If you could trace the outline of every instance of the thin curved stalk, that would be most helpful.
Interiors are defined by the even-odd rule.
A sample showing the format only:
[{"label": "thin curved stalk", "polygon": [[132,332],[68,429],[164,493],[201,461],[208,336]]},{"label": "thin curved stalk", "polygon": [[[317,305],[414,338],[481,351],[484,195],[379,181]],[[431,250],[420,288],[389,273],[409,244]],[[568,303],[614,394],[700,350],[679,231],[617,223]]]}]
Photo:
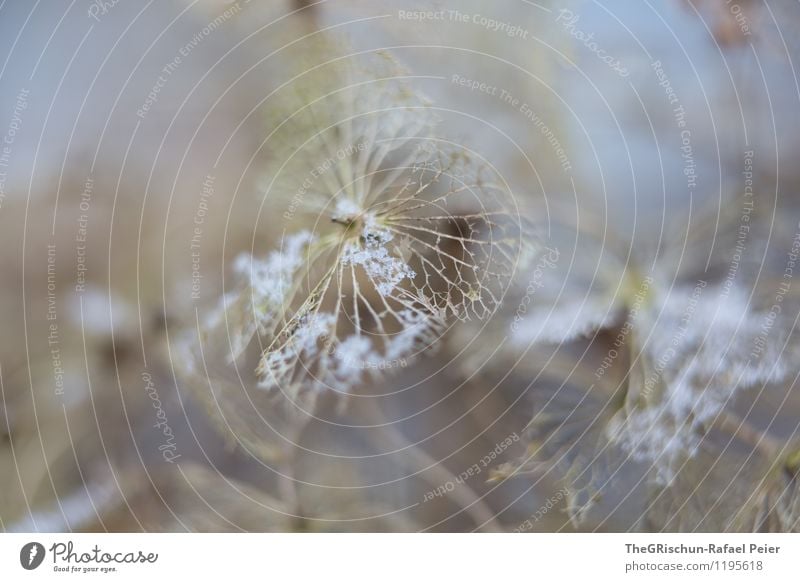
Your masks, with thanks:
[{"label": "thin curved stalk", "polygon": [[[441,463],[428,454],[420,447],[413,444],[388,422],[374,398],[365,398],[362,406],[371,422],[379,426],[384,446],[397,450],[401,449],[406,453],[405,457],[410,469],[417,471],[431,485],[437,487],[445,483],[456,481],[457,477]],[[451,499],[466,514],[472,518],[479,530],[487,532],[503,532],[502,528],[496,525],[496,516],[490,507],[469,487],[462,485],[448,492]]]}]

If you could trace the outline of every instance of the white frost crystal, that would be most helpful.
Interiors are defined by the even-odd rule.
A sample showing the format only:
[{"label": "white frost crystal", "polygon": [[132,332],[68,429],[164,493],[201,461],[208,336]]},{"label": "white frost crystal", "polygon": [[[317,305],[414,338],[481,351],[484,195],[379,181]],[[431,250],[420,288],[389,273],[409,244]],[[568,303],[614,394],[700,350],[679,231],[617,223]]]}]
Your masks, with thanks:
[{"label": "white frost crystal", "polygon": [[393,240],[393,234],[386,229],[373,226],[365,226],[362,236],[363,242],[350,242],[345,250],[342,260],[344,265],[357,265],[362,267],[381,295],[389,296],[404,279],[414,277],[415,273],[404,261],[390,254],[386,244]]},{"label": "white frost crystal", "polygon": [[319,354],[320,344],[324,337],[330,333],[335,322],[334,315],[327,313],[320,313],[307,318],[298,325],[294,333],[280,348],[265,352],[262,356],[260,368],[264,373],[260,384],[262,388],[272,388],[279,387],[281,383],[290,381],[297,368],[297,362],[301,357],[314,358]]},{"label": "white frost crystal", "polygon": [[[631,394],[643,401],[629,412],[625,419],[611,429],[612,436],[637,459],[652,464],[662,482],[669,482],[674,476],[675,469],[684,458],[693,456],[702,442],[705,429],[713,423],[724,408],[731,404],[740,390],[768,385],[784,378],[787,370],[779,352],[773,347],[756,355],[754,351],[766,314],[751,312],[746,294],[735,288],[725,295],[721,288],[707,287],[703,284],[695,287],[674,289],[643,312],[640,336],[646,338],[641,357],[652,363],[652,369],[637,393]],[[782,345],[782,341],[774,341],[769,346]],[[661,394],[651,394],[662,385]]]},{"label": "white frost crystal", "polygon": [[286,238],[282,249],[269,254],[265,260],[258,260],[248,254],[239,255],[236,259],[234,265],[234,270],[248,280],[253,290],[254,295],[264,299],[269,305],[280,305],[290,285],[295,273],[303,263],[303,252],[307,245],[313,242],[314,238],[309,231],[304,230]]}]

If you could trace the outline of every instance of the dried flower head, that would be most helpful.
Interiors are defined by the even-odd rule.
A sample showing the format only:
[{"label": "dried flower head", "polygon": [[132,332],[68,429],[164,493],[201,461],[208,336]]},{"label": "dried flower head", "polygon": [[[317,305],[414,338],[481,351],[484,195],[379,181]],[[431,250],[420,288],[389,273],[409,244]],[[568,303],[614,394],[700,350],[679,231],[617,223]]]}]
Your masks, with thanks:
[{"label": "dried flower head", "polygon": [[336,62],[325,71],[309,70],[296,87],[286,87],[271,110],[275,120],[269,143],[277,147],[266,187],[266,199],[273,208],[285,205],[285,234],[278,249],[261,258],[243,255],[234,262],[241,286],[226,295],[206,323],[212,328],[225,322],[230,337],[230,358],[236,359],[257,336],[261,353],[257,368],[260,388],[281,391],[291,397],[327,389],[345,393],[385,369],[403,367],[419,354],[435,346],[452,321],[487,317],[499,307],[524,242],[507,187],[478,155],[436,134],[437,118],[430,103],[410,87],[400,68],[386,54],[378,54],[366,64]]},{"label": "dried flower head", "polygon": [[[618,487],[630,493],[617,503],[633,503],[638,485],[645,484],[653,500],[637,508],[646,514],[648,526],[747,529],[772,519],[786,529],[796,501],[777,492],[795,489],[785,483],[798,444],[793,436],[782,443],[764,419],[776,412],[753,412],[760,403],[780,402],[782,392],[791,391],[800,352],[795,325],[797,297],[785,280],[787,252],[766,253],[755,242],[743,251],[737,222],[724,224],[713,241],[690,235],[691,251],[666,249],[653,260],[635,262],[653,265],[646,275],[618,255],[602,262],[584,257],[557,262],[556,268],[542,270],[525,292],[534,296],[505,319],[511,362],[519,352],[533,347],[543,354],[539,365],[529,356],[524,369],[539,380],[534,392],[535,412],[528,428],[531,455],[509,474],[542,470],[543,464],[565,476],[574,525],[602,527],[604,511],[620,520],[618,506],[605,507]],[[708,480],[711,487],[726,488],[733,478],[740,480],[724,510],[707,507],[700,514],[692,492]],[[760,271],[764,283],[748,289],[741,282],[751,268]],[[665,526],[662,519],[672,501],[677,522]],[[784,241],[795,241],[796,234],[775,230]],[[751,232],[764,225],[748,213]],[[710,522],[706,510],[723,521]],[[593,236],[581,230],[578,241]],[[725,254],[731,249],[735,252],[733,261]],[[764,511],[769,498],[775,507]],[[787,508],[778,518],[775,513],[780,507]],[[703,255],[711,247],[717,254]]]}]

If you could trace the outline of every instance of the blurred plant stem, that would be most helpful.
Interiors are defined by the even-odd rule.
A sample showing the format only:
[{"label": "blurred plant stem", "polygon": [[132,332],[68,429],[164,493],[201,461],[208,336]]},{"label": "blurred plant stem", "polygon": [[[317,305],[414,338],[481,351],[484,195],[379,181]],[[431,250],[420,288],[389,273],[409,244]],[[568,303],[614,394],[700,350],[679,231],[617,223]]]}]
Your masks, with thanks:
[{"label": "blurred plant stem", "polygon": [[303,433],[309,424],[311,417],[307,416],[297,420],[292,426],[291,434],[287,435],[283,448],[284,450],[281,456],[279,482],[279,491],[281,499],[285,505],[291,531],[300,532],[307,530],[306,522],[301,505],[297,487],[296,470],[298,444]]},{"label": "blurred plant stem", "polygon": [[796,443],[792,442],[788,443],[775,438],[753,426],[750,422],[730,411],[723,411],[718,414],[714,426],[740,440],[759,452],[774,465],[784,467],[792,471],[796,470],[796,458],[798,454]]},{"label": "blurred plant stem", "polygon": [[[369,397],[359,399],[359,404],[364,414],[379,430],[380,446],[391,451],[404,453],[402,458],[410,470],[416,472],[432,486],[436,488],[449,482],[457,483],[457,477],[442,464],[424,451],[419,445],[412,443],[386,419],[375,398]],[[495,515],[487,503],[465,484],[461,483],[448,493],[448,497],[465,513],[470,516],[477,526],[476,531],[495,532],[503,531],[495,522]]]}]

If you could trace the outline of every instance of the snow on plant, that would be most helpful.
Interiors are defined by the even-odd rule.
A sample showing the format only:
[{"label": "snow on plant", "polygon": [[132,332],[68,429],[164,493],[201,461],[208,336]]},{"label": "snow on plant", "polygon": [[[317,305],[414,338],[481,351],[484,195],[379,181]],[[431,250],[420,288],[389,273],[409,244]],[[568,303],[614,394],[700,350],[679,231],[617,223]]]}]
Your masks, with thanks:
[{"label": "snow on plant", "polygon": [[779,348],[787,337],[779,332],[775,342],[770,342],[768,350],[758,358],[751,357],[765,314],[752,312],[746,295],[738,289],[725,296],[721,287],[706,288],[703,294],[694,299],[694,289],[684,287],[672,290],[668,295],[657,298],[643,313],[639,335],[645,338],[640,354],[646,368],[651,370],[644,382],[634,385],[628,396],[631,403],[626,413],[611,430],[613,437],[638,460],[653,463],[659,479],[666,484],[673,479],[675,468],[688,456],[694,455],[702,443],[706,431],[725,407],[733,401],[739,391],[785,380],[788,371]]},{"label": "snow on plant", "polygon": [[329,70],[311,69],[276,94],[270,108],[274,127],[267,143],[276,149],[265,185],[267,203],[272,207],[287,206],[284,217],[286,232],[278,249],[261,258],[243,255],[234,263],[240,286],[225,295],[207,323],[212,327],[225,324],[231,338],[229,360],[238,358],[257,336],[261,354],[256,370],[261,389],[281,391],[291,396],[328,389],[346,393],[382,370],[401,366],[436,344],[453,321],[490,317],[500,304],[523,242],[507,191],[493,171],[474,152],[436,135],[437,119],[430,103],[406,82],[400,69],[387,55],[379,54],[364,64],[335,62]]},{"label": "snow on plant", "polygon": [[[543,463],[558,470],[569,481],[571,517],[577,525],[584,525],[589,513],[598,511],[598,500],[613,498],[617,487],[630,491],[643,482],[655,493],[651,508],[665,506],[665,500],[674,499],[673,515],[680,515],[681,527],[691,522],[699,507],[691,492],[707,478],[723,489],[737,474],[738,486],[730,493],[737,501],[719,512],[709,509],[708,514],[722,515],[727,521],[717,527],[749,529],[766,519],[763,504],[772,499],[775,510],[785,507],[781,519],[784,529],[798,502],[778,494],[788,474],[796,475],[797,441],[781,441],[747,417],[759,399],[775,398],[793,382],[800,349],[794,333],[794,300],[775,285],[746,289],[730,278],[730,268],[704,265],[684,251],[680,270],[660,255],[648,272],[638,271],[631,262],[618,259],[563,262],[561,271],[549,270],[525,316],[505,328],[515,350],[532,348],[552,354],[535,374],[542,385],[533,392],[537,407],[527,431],[533,456],[503,469],[502,476],[541,470]],[[736,458],[746,474],[733,470],[727,461],[709,462],[711,457],[749,449],[754,453]],[[567,345],[575,341],[590,345],[572,356]],[[637,473],[641,477],[621,485],[629,475]],[[741,274],[749,267],[742,259]],[[793,314],[784,318],[775,315],[779,312]]]}]

